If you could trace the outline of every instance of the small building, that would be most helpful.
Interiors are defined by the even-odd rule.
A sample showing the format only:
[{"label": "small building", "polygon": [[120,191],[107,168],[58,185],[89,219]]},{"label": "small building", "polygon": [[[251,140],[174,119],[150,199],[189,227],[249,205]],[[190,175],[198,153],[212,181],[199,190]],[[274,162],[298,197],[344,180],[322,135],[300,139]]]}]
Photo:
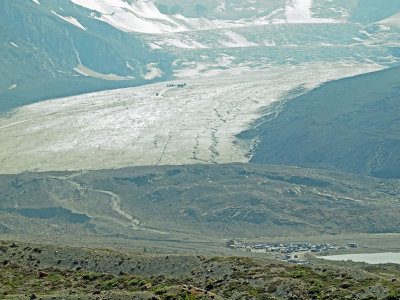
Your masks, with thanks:
[{"label": "small building", "polygon": [[234,240],[230,239],[231,240],[226,240],[226,246],[227,248],[231,248],[232,246],[236,246],[234,245],[236,244]]}]

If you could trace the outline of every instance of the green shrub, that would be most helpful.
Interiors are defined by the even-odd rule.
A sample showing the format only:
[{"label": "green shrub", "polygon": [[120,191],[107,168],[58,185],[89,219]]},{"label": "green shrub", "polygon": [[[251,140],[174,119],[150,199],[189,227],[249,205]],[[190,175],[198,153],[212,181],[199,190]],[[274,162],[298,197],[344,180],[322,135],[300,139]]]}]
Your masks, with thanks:
[{"label": "green shrub", "polygon": [[259,290],[257,288],[251,287],[247,292],[252,295],[255,296],[259,294]]},{"label": "green shrub", "polygon": [[154,291],[154,293],[158,295],[162,295],[166,293],[168,291],[164,288],[156,288]]},{"label": "green shrub", "polygon": [[207,283],[206,287],[204,287],[208,290],[210,290],[214,288],[214,286],[215,282],[213,280],[209,280]]},{"label": "green shrub", "polygon": [[93,281],[99,278],[100,276],[99,274],[95,273],[87,273],[89,274],[84,274],[82,277],[83,280],[92,281]]},{"label": "green shrub", "polygon": [[139,284],[140,280],[135,278],[134,278],[130,280],[125,283],[127,286],[135,286]]},{"label": "green shrub", "polygon": [[307,275],[306,271],[302,270],[296,270],[294,271],[293,271],[290,273],[289,274],[290,277],[294,278],[298,278],[305,277]]},{"label": "green shrub", "polygon": [[182,300],[196,300],[197,298],[196,296],[191,294],[187,292],[182,292],[184,293],[179,294],[179,299]]},{"label": "green shrub", "polygon": [[391,291],[389,295],[384,298],[386,300],[399,300],[400,298],[400,291]]},{"label": "green shrub", "polygon": [[119,285],[118,281],[114,279],[110,280],[109,280],[105,282],[104,283],[102,287],[102,290],[109,290]]}]

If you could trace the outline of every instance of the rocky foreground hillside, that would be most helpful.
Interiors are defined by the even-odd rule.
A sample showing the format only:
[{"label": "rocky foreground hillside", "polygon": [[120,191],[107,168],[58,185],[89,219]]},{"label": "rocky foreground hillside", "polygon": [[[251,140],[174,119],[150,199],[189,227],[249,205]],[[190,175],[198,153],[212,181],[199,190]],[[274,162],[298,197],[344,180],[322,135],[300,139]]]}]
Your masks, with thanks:
[{"label": "rocky foreground hillside", "polygon": [[309,267],[286,264],[269,260],[234,257],[186,256],[147,256],[128,253],[122,253],[106,250],[54,246],[50,245],[2,241],[0,245],[0,299],[7,299],[224,299],[400,299],[400,267],[393,265],[339,267],[331,265],[320,265]]}]

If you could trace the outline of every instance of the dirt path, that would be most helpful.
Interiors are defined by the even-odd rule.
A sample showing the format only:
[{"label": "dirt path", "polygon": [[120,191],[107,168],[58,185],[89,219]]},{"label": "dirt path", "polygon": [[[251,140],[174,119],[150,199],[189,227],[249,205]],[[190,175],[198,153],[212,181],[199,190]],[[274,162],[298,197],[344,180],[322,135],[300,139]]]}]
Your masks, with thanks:
[{"label": "dirt path", "polygon": [[94,190],[96,191],[105,194],[109,195],[111,198],[111,208],[116,212],[125,218],[130,221],[130,226],[135,229],[139,229],[140,224],[142,223],[137,219],[136,219],[121,208],[121,201],[120,197],[116,194],[112,192],[103,190]]}]

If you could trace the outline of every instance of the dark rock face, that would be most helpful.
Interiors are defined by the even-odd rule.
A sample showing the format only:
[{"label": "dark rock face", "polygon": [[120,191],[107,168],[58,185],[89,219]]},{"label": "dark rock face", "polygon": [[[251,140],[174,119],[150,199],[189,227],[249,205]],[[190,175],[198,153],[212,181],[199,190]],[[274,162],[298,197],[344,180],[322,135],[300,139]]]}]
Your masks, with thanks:
[{"label": "dark rock face", "polygon": [[400,178],[400,101],[400,68],[393,68],[382,71],[327,83],[309,93],[288,102],[278,116],[258,127],[257,132],[261,137],[261,142],[251,162],[258,163],[293,165],[371,175],[380,177],[395,178]]}]

